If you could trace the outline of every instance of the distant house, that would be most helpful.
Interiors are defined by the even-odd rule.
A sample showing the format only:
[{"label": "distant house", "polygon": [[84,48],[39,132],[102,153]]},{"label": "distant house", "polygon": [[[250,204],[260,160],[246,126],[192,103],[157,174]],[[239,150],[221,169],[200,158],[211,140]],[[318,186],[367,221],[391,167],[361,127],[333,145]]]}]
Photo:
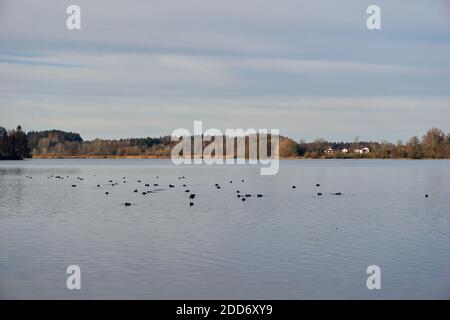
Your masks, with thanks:
[{"label": "distant house", "polygon": [[332,148],[327,148],[329,149],[325,150],[325,153],[332,154],[334,152]]},{"label": "distant house", "polygon": [[355,149],[354,152],[360,154],[365,154],[370,152],[369,148],[365,147],[361,149]]},{"label": "distant house", "polygon": [[348,153],[349,151],[349,150],[345,148],[341,150],[343,154],[344,153]]}]

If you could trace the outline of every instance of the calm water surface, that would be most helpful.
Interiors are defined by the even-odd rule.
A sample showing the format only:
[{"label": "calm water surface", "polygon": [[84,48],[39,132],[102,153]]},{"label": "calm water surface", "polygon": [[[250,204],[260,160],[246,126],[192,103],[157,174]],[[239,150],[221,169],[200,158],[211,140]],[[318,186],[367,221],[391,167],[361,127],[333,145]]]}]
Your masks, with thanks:
[{"label": "calm water surface", "polygon": [[[356,299],[427,298],[450,299],[450,161],[330,160],[283,161],[278,175],[260,177],[258,168],[253,166],[202,166],[176,167],[166,160],[29,160],[16,162],[0,161],[0,298],[83,299],[105,298],[146,299],[271,299],[348,298]],[[366,267],[374,263],[382,268],[382,290],[368,290],[366,286]],[[82,290],[66,290],[66,267],[72,264],[80,265],[82,275]],[[243,202],[236,197],[236,189],[242,193],[263,194],[262,198],[252,197]],[[192,208],[185,188],[197,194]],[[144,196],[141,191],[162,189]],[[117,186],[110,186],[109,181],[119,182]],[[60,174],[64,179],[48,178]],[[220,183],[221,189],[215,189],[214,183]],[[124,201],[132,203],[130,207],[123,206]],[[331,194],[342,191],[341,197]]]}]

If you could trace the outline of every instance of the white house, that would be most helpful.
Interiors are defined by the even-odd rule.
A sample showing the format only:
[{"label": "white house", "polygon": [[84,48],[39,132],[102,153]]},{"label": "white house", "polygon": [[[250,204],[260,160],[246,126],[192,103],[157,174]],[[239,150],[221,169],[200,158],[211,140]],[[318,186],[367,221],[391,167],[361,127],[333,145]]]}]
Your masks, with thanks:
[{"label": "white house", "polygon": [[365,154],[370,152],[369,148],[365,147],[361,149],[355,149],[354,152],[360,154]]},{"label": "white house", "polygon": [[344,153],[348,153],[350,151],[346,148],[345,148],[341,150],[343,154]]},{"label": "white house", "polygon": [[329,149],[325,150],[325,153],[333,153],[333,149],[331,148],[327,148]]}]

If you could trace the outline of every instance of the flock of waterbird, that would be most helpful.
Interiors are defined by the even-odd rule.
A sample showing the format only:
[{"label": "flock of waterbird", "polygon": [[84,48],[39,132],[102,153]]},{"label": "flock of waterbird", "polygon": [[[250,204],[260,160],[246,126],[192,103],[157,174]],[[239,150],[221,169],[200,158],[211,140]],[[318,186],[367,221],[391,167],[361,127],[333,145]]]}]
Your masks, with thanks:
[{"label": "flock of waterbird", "polygon": [[[137,183],[142,184],[145,189],[144,191],[135,188],[132,192],[137,193],[141,192],[142,195],[152,194],[161,191],[168,190],[163,188],[159,188],[148,190],[148,187],[150,187],[150,183],[143,183],[142,180],[137,180]],[[255,196],[258,198],[262,198],[264,195],[259,193],[254,195],[247,193],[243,193],[242,194],[240,190],[236,190],[237,198],[244,202],[248,198]],[[188,185],[184,182],[180,187],[185,188],[184,192],[189,194],[188,197],[190,207],[194,206],[194,200],[197,194],[192,193],[190,189],[187,189]],[[57,175],[51,175],[47,178],[61,179],[62,180],[71,178],[69,176],[64,177]],[[107,185],[114,187],[119,186],[119,182],[112,180],[108,180]],[[126,207],[132,206],[132,202],[126,202],[122,204]],[[335,192],[330,195],[340,196],[344,193],[340,192]],[[215,183],[214,186],[218,190],[222,188],[219,183]],[[127,183],[126,177],[122,177],[122,185]],[[170,184],[167,186],[171,189],[176,188],[175,184]],[[187,178],[184,176],[179,176],[177,180],[184,180]],[[80,177],[76,177],[76,180],[80,181],[84,181],[84,178]],[[153,183],[153,187],[159,187],[159,183]],[[324,194],[318,190],[317,196],[321,196]],[[318,182],[315,186],[318,188],[322,186]],[[77,187],[77,184],[70,184],[73,188]],[[34,177],[27,175],[26,178],[31,179]],[[97,188],[101,188],[103,185],[97,184]],[[105,195],[109,195],[109,191],[104,191]],[[292,189],[296,189],[296,185],[292,185]],[[429,195],[425,193],[425,198],[429,198]],[[243,183],[246,181],[242,178],[241,183]],[[230,179],[229,183],[231,184],[234,182]],[[159,175],[154,178],[159,179]]]},{"label": "flock of waterbird", "polygon": [[[160,188],[149,190],[147,189],[152,185],[149,183],[143,183],[141,179],[136,181],[137,183],[142,185],[141,191],[138,189],[133,189],[133,193],[141,193],[142,195],[146,195],[155,193],[166,190],[168,190],[164,188]],[[191,191],[186,183],[182,183],[180,187],[184,188],[184,192],[189,194],[188,197],[190,207],[194,206],[194,200],[197,194],[192,192]],[[241,194],[240,190],[236,190],[237,197],[242,199],[242,201],[246,201],[246,198],[252,197],[252,194]],[[103,185],[107,185],[113,187],[118,186],[121,184],[114,180],[109,180]],[[60,179],[62,180],[71,178],[68,176],[51,175],[46,178]],[[217,190],[222,188],[219,183],[215,183],[214,186]],[[176,188],[176,184],[168,184],[168,188],[171,189]],[[128,207],[133,204],[130,202],[126,202],[121,205]],[[127,183],[127,178],[122,176],[122,183],[125,184]],[[177,180],[184,180],[187,178],[184,176],[179,176]],[[84,181],[84,178],[80,177],[76,177],[76,180],[80,181]],[[152,183],[153,187],[159,187],[159,183]],[[262,198],[264,194],[257,194],[256,197],[258,198]],[[104,191],[105,195],[109,195],[111,193],[108,191]],[[77,187],[77,184],[70,184],[73,188]],[[96,184],[97,188],[102,188],[102,185]],[[246,181],[242,178],[241,182],[243,183]],[[231,184],[234,182],[230,179],[229,183]],[[154,178],[159,180],[159,175]],[[33,178],[30,176],[26,176],[26,178]]]},{"label": "flock of waterbird", "polygon": [[[133,193],[141,193],[142,195],[146,195],[155,193],[166,190],[168,190],[164,188],[148,189],[151,185],[150,183],[145,183],[140,179],[135,182],[142,185],[141,190],[137,189],[132,190]],[[252,197],[261,198],[265,196],[259,193],[257,194],[244,193],[239,190],[236,190],[236,194],[237,198],[244,202],[248,198]],[[182,183],[180,186],[184,188],[184,192],[189,194],[188,197],[190,207],[194,206],[194,201],[196,194],[192,192],[188,187],[187,183]],[[108,180],[103,186],[106,185],[113,187],[119,186],[121,184],[115,180]],[[62,180],[71,178],[69,176],[51,175],[47,178],[60,179]],[[223,188],[219,183],[215,183],[214,187],[219,190]],[[121,183],[126,185],[127,181],[127,177],[122,177]],[[122,204],[127,207],[131,206],[133,204],[130,202],[126,202]],[[175,184],[168,184],[168,188],[171,189],[176,188]],[[80,177],[76,177],[76,180],[80,182],[84,181],[84,178]],[[184,180],[187,178],[184,176],[179,176],[177,180]],[[152,183],[153,187],[159,187],[159,183]],[[332,195],[342,195],[342,192],[336,192]],[[97,183],[96,187],[100,189],[102,185]],[[109,196],[110,192],[109,191],[105,191],[104,194]],[[71,187],[75,188],[78,185],[72,183]],[[245,179],[241,179],[241,184],[245,183]],[[322,195],[321,192],[317,192],[318,197]],[[233,180],[229,180],[229,184],[233,184]],[[296,185],[292,185],[292,189],[296,189]],[[32,179],[32,176],[26,176],[26,178]],[[154,178],[159,180],[159,175]],[[316,187],[320,187],[320,184],[316,184]]]}]

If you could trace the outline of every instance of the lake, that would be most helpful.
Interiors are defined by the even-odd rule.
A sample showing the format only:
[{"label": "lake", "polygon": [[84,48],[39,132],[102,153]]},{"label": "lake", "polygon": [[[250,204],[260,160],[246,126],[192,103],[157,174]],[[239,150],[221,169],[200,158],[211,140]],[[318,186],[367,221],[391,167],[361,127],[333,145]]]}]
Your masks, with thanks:
[{"label": "lake", "polygon": [[[174,166],[170,160],[107,159],[0,161],[0,299],[332,299],[450,299],[450,160],[291,160],[281,161],[279,174],[272,176],[260,176],[258,166]],[[73,264],[81,267],[81,290],[68,290],[66,268]],[[378,265],[381,269],[381,290],[369,290],[366,285],[368,265]],[[242,194],[253,194],[244,201],[237,197],[237,189]],[[189,199],[191,192],[196,194],[194,201]]]}]

